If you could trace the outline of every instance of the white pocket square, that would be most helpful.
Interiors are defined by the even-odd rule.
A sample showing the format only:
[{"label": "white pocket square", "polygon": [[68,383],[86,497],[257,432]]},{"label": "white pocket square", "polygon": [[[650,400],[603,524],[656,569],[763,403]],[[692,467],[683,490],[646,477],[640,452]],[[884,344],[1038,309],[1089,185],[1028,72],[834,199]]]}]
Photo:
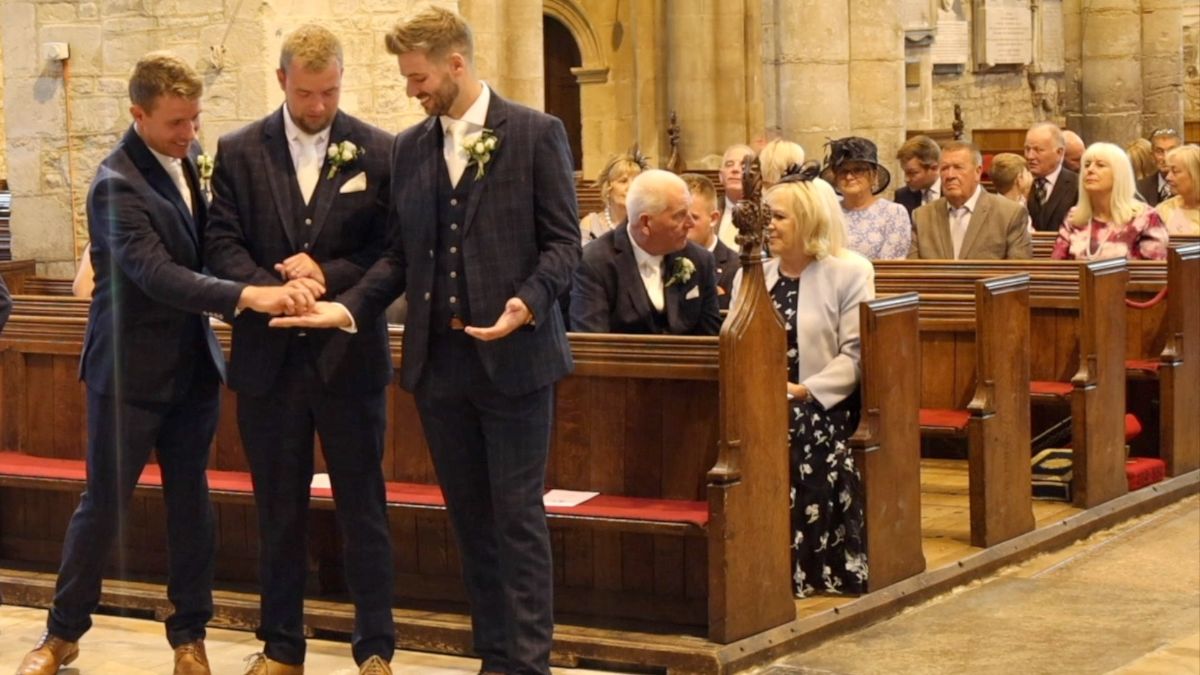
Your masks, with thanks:
[{"label": "white pocket square", "polygon": [[700,291],[698,286],[691,289],[685,296],[685,300],[689,300],[697,298],[700,296]]},{"label": "white pocket square", "polygon": [[343,194],[364,191],[367,187],[367,180],[365,172],[361,172],[356,175],[345,182],[339,189],[339,194]]}]

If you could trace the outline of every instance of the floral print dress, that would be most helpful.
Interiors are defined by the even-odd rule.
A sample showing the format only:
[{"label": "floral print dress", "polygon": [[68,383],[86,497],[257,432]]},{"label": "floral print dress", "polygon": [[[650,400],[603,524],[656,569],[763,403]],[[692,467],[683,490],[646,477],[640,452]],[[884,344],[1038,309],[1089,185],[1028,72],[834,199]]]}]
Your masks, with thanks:
[{"label": "floral print dress", "polygon": [[[859,397],[855,394],[828,411],[817,401],[789,400],[790,508],[792,529],[793,581],[795,596],[806,597],[817,593],[860,594],[865,592],[868,573],[865,546],[864,514],[859,473],[847,442],[857,426],[860,410]],[[781,276],[771,291],[773,302],[785,321],[790,382],[799,380],[796,320],[799,280]]]}]

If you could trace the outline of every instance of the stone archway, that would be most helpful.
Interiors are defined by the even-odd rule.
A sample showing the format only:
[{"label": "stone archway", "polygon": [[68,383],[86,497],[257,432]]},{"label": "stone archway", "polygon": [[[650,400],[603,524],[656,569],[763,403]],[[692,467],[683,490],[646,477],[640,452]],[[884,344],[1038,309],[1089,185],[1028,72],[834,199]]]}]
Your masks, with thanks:
[{"label": "stone archway", "polygon": [[600,128],[612,105],[603,92],[603,85],[608,83],[610,70],[606,53],[592,22],[586,12],[576,0],[543,0],[543,15],[558,22],[569,31],[579,49],[580,65],[570,69],[579,87],[582,160],[583,172],[588,175],[590,166],[597,170],[604,153],[599,147]]}]

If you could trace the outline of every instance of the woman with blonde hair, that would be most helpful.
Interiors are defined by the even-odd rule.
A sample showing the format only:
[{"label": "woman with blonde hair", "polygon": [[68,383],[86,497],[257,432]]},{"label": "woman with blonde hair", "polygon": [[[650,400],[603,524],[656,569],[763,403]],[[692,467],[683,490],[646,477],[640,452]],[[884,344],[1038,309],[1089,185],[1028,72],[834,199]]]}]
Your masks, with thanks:
[{"label": "woman with blonde hair", "polygon": [[1132,165],[1120,147],[1109,143],[1095,143],[1087,148],[1082,157],[1078,203],[1068,214],[1060,228],[1051,257],[1057,259],[1091,260],[1124,257],[1131,259],[1165,259],[1167,249],[1168,233],[1158,213],[1146,204],[1137,200]]},{"label": "woman with blonde hair", "polygon": [[1153,153],[1153,147],[1149,140],[1140,137],[1125,146],[1125,151],[1131,163],[1136,181],[1142,180],[1158,171],[1156,160]]},{"label": "woman with blonde hair", "polygon": [[[818,166],[812,162],[795,169],[766,191],[765,204],[772,216],[768,237],[772,258],[763,264],[765,281],[775,306],[785,320],[787,346],[792,543],[794,592],[798,598],[820,593],[865,593],[868,573],[860,476],[847,443],[858,424],[861,403],[858,393],[860,376],[859,305],[874,297],[872,265],[856,253],[842,248],[845,226],[836,194],[818,175]],[[733,297],[737,295],[743,277],[739,271],[734,283]]]},{"label": "woman with blonde hair", "polygon": [[762,184],[764,190],[779,182],[783,175],[792,167],[799,167],[805,163],[805,151],[799,144],[781,139],[776,139],[767,143],[758,154]]},{"label": "woman with blonde hair", "polygon": [[1200,235],[1200,146],[1193,144],[1178,147],[1169,151],[1166,156],[1168,172],[1165,178],[1175,195],[1159,204],[1156,208],[1170,235]]},{"label": "woman with blonde hair", "polygon": [[602,211],[590,213],[581,220],[580,225],[582,243],[585,245],[614,229],[627,219],[625,198],[629,185],[633,178],[649,167],[648,161],[635,146],[627,152],[611,156],[601,170],[596,180],[604,207]]}]

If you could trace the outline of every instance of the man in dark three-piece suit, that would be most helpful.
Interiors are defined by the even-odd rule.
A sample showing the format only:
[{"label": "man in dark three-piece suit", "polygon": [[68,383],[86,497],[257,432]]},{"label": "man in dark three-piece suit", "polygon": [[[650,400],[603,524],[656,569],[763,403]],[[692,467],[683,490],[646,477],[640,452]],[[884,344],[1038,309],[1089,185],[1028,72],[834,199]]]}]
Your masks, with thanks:
[{"label": "man in dark three-piece suit", "polygon": [[1077,203],[1079,175],[1064,166],[1065,140],[1061,129],[1052,123],[1039,123],[1030,128],[1027,132],[1024,152],[1029,170],[1034,177],[1034,183],[1027,205],[1034,230],[1057,232],[1069,211]]},{"label": "man in dark three-piece suit", "polygon": [[482,660],[482,672],[547,675],[553,626],[551,549],[542,498],[551,431],[554,384],[574,367],[557,299],[567,287],[581,252],[570,153],[563,125],[555,118],[505,100],[477,79],[472,64],[473,41],[469,27],[456,13],[431,7],[397,25],[386,37],[388,50],[397,57],[408,95],[417,98],[431,118],[399,134],[392,153],[391,246],[356,286],[336,297],[336,303],[318,303],[311,315],[273,323],[278,326],[335,327],[358,332],[374,330],[389,302],[406,290],[408,302],[399,384],[413,393],[461,554],[464,579],[471,608],[474,650]]},{"label": "man in dark three-piece suit", "polygon": [[[362,672],[386,672],[394,650],[392,561],[382,463],[386,420],[385,389],[392,375],[385,322],[365,323],[357,333],[271,329],[263,317],[255,315],[234,320],[229,381],[237,396],[239,429],[253,478],[260,537],[261,620],[257,634],[265,650],[252,658],[247,674],[300,673],[306,652],[302,610],[308,552],[305,534],[313,467],[314,431],[320,436],[340,525],[347,586],[356,609],[351,651]],[[285,38],[278,77],[287,101],[280,109],[220,140],[214,183],[215,198],[206,250],[210,267],[219,277],[254,283],[318,283],[331,297],[351,288],[380,256],[386,236],[392,136],[337,109],[342,69],[342,48],[330,31],[310,23]]]},{"label": "man in dark three-piece suit", "polygon": [[586,248],[576,272],[571,292],[571,326],[573,331],[644,334],[713,335],[718,333],[721,325],[714,257],[709,251],[686,237],[694,221],[689,212],[691,197],[684,181],[669,171],[649,170],[638,175],[630,185],[626,199],[629,221],[602,236]]},{"label": "man in dark three-piece suit", "polygon": [[175,651],[175,675],[200,675],[210,673],[204,648],[205,625],[212,616],[214,528],[205,471],[218,417],[219,388],[225,362],[206,315],[227,318],[244,309],[275,313],[306,309],[315,300],[310,290],[299,288],[262,288],[205,276],[203,250],[207,209],[196,160],[200,153],[195,141],[203,82],[186,63],[166,53],[152,53],[139,60],[129,85],[134,125],[101,163],[88,195],[87,210],[95,284],[81,358],[80,374],[87,387],[87,485],[67,530],[55,595],[44,636],[18,667],[18,675],[47,675],[78,658],[78,640],[91,626],[90,616],[99,603],[102,573],[140,474],[154,450],[161,472],[167,517],[168,597],[175,610],[166,620],[167,639]]}]

